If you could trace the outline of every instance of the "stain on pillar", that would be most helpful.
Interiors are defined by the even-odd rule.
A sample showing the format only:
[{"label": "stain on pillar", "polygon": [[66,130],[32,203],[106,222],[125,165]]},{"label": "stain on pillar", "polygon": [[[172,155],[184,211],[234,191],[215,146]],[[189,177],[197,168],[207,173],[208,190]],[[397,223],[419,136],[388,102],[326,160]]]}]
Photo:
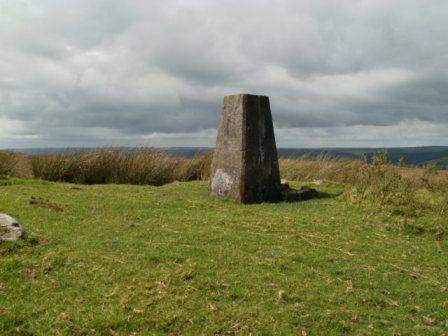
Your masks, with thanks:
[{"label": "stain on pillar", "polygon": [[212,164],[210,187],[210,195],[223,198],[231,198],[242,203],[278,202],[282,200],[282,196],[277,152],[269,100],[268,96],[261,96],[246,94],[238,94],[224,97],[221,119]]}]

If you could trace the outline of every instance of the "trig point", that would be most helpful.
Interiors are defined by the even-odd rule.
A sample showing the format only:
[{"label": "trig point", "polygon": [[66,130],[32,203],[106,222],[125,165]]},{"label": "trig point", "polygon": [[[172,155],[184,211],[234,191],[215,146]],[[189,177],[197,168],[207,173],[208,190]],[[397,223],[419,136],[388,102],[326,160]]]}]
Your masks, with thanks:
[{"label": "trig point", "polygon": [[282,196],[278,160],[269,100],[268,96],[261,96],[246,94],[238,94],[224,97],[221,119],[212,164],[210,188],[210,195],[215,197],[232,198],[242,203],[278,202],[282,200]]}]

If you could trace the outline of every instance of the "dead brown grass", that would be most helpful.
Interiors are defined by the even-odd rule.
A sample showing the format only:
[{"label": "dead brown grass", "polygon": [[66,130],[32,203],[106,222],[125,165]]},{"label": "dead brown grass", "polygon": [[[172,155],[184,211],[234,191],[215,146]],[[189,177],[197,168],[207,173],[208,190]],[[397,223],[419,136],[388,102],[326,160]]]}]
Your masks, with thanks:
[{"label": "dead brown grass", "polygon": [[175,181],[186,181],[208,179],[210,162],[210,154],[201,154],[193,158],[179,157],[174,157],[163,151],[151,148],[139,148],[129,151],[125,151],[114,149],[100,149],[82,153],[61,155],[32,155],[30,159],[35,177],[52,181],[61,181],[74,183],[95,184],[113,183],[120,184],[136,184],[161,185]]},{"label": "dead brown grass", "polygon": [[309,181],[316,180],[326,180],[347,183],[355,183],[355,174],[365,163],[360,160],[354,160],[343,158],[336,158],[324,155],[313,158],[305,155],[297,158],[281,159],[280,162],[280,167],[282,178],[289,180]]},{"label": "dead brown grass", "polygon": [[[175,181],[208,180],[210,172],[211,152],[203,153],[191,158],[173,156],[164,151],[152,148],[138,148],[128,151],[104,148],[72,154],[50,154],[27,155],[11,152],[0,152],[0,175],[4,175],[25,178],[40,178],[45,180],[89,184],[115,183],[120,184],[138,184],[161,185]],[[304,156],[280,160],[280,167],[282,179],[303,181],[324,180],[344,183],[350,185],[357,185],[369,183],[379,183],[374,179],[367,181],[364,172],[368,171],[369,164],[363,161],[343,158],[338,158],[323,155],[316,157]],[[383,157],[381,163],[381,169],[400,177],[413,188],[422,188],[430,190],[448,190],[448,170],[439,170],[432,166],[425,168],[411,168],[387,164],[387,157]]]},{"label": "dead brown grass", "polygon": [[[354,185],[361,183],[361,180],[365,178],[361,173],[374,164],[360,160],[356,160],[344,158],[336,158],[324,155],[313,158],[306,156],[280,160],[280,167],[282,178],[289,180],[309,181],[318,180],[325,180]],[[381,166],[385,174],[394,174],[401,177],[405,180],[410,183],[411,187],[433,190],[446,190],[448,187],[448,170],[439,170],[434,166],[429,166],[425,168],[411,168],[398,165],[389,164],[387,161],[387,156],[379,157],[384,155],[380,153],[377,157],[381,162],[375,163]],[[370,183],[377,183],[373,179]]]},{"label": "dead brown grass", "polygon": [[30,178],[33,176],[30,163],[26,155],[19,153],[7,151],[0,151],[0,176],[10,176],[24,178]]}]

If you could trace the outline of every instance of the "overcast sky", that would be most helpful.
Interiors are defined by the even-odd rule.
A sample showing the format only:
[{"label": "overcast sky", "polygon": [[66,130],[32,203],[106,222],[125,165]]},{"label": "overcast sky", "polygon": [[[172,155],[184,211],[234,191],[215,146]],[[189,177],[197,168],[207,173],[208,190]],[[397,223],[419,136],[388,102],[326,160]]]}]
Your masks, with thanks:
[{"label": "overcast sky", "polygon": [[0,0],[0,148],[126,145],[183,146],[214,146],[223,95],[243,92],[269,95],[278,147],[448,145],[448,0],[372,0],[368,1],[230,0],[127,1],[119,0]]}]

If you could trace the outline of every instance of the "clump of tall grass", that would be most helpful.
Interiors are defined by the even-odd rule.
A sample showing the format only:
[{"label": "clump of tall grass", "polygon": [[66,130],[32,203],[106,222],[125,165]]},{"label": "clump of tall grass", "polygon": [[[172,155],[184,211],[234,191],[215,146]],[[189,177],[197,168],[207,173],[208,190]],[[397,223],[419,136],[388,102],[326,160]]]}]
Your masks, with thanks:
[{"label": "clump of tall grass", "polygon": [[177,167],[175,176],[178,181],[208,180],[210,176],[211,163],[212,157],[212,153],[201,153],[192,158],[187,158],[183,157],[174,159],[176,160],[176,167]]},{"label": "clump of tall grass", "polygon": [[75,177],[79,172],[80,166],[78,162],[73,158],[71,158],[67,155],[60,155],[40,154],[30,156],[30,160],[33,173],[35,178],[39,178],[45,180],[54,181],[75,182]]},{"label": "clump of tall grass", "polygon": [[0,152],[0,175],[9,175],[15,170],[15,166],[17,165],[16,155],[14,153],[8,152]]},{"label": "clump of tall grass", "polygon": [[[448,195],[446,187],[448,183],[448,175],[446,171],[439,171],[433,166],[429,166],[425,169],[409,169],[389,164],[387,158],[387,153],[376,153],[370,163],[365,163],[354,176],[354,183],[347,187],[344,196],[349,203],[362,203],[375,210],[376,214],[381,213],[398,216],[401,226],[415,232],[420,233],[427,230],[431,231],[437,239],[441,239],[448,230],[447,214],[448,210]],[[423,216],[428,213],[435,214],[435,219],[429,223],[425,227],[420,224],[413,224],[413,219]]]},{"label": "clump of tall grass", "polygon": [[31,168],[28,160],[25,155],[18,153],[7,151],[0,151],[0,176],[9,176],[14,177],[27,178],[31,177],[32,173],[31,172]]},{"label": "clump of tall grass", "polygon": [[353,177],[354,182],[346,194],[351,203],[361,202],[368,199],[373,206],[378,207],[392,206],[397,211],[408,213],[417,203],[416,198],[417,186],[413,184],[411,179],[402,175],[397,168],[397,166],[389,165],[386,152],[381,152],[374,155],[371,163],[364,162],[354,174]]},{"label": "clump of tall grass", "polygon": [[35,177],[47,180],[89,184],[98,184],[113,183],[120,184],[161,185],[175,181],[188,181],[208,178],[210,154],[204,154],[198,155],[193,158],[174,157],[163,151],[150,148],[140,148],[128,151],[113,149],[99,149],[81,153],[52,155],[36,155],[31,157],[31,163]]},{"label": "clump of tall grass", "polygon": [[321,155],[317,157],[302,156],[297,158],[280,160],[280,165],[282,177],[291,180],[311,181],[316,180],[325,180],[344,183],[346,185],[344,196],[347,202],[351,204],[363,204],[373,210],[376,214],[381,213],[388,215],[398,215],[401,223],[405,223],[410,226],[411,219],[429,212],[437,214],[438,223],[433,223],[433,228],[440,234],[448,231],[448,224],[446,216],[448,209],[448,170],[438,170],[436,166],[430,165],[425,168],[412,168],[390,164],[388,160],[387,152],[380,152],[375,154],[371,160],[352,160],[344,158],[336,158],[326,155]]},{"label": "clump of tall grass", "polygon": [[365,163],[361,160],[357,160],[345,158],[340,158],[324,154],[314,157],[312,157],[305,155],[299,157],[283,159],[280,160],[280,167],[282,178],[289,180],[311,181],[314,180],[326,180],[345,183],[354,183],[354,177],[356,173]]},{"label": "clump of tall grass", "polygon": [[448,188],[448,170],[439,170],[435,165],[430,165],[425,168],[411,168],[388,163],[387,153],[380,152],[375,155],[369,163],[366,159],[359,159],[341,158],[324,154],[313,157],[306,155],[293,158],[280,159],[281,177],[290,180],[310,181],[315,180],[326,180],[335,182],[339,182],[353,186],[358,185],[362,188],[367,184],[378,184],[379,180],[384,187],[385,182],[390,189],[393,179],[396,183],[399,178],[402,183],[411,184],[408,187],[419,189],[427,189],[433,191],[446,191]]},{"label": "clump of tall grass", "polygon": [[[211,152],[199,154],[192,158],[173,156],[164,151],[151,148],[137,148],[133,150],[124,150],[103,148],[84,152],[65,154],[39,154],[27,156],[21,154],[9,152],[0,152],[0,175],[5,175],[21,177],[34,177],[52,181],[92,184],[114,183],[125,184],[141,184],[160,185],[176,181],[207,180],[210,174]],[[429,166],[425,169],[404,167],[399,165],[392,165],[387,162],[387,156],[378,153],[371,162],[358,159],[339,158],[327,155],[321,155],[316,157],[304,156],[293,158],[280,159],[280,167],[282,178],[302,181],[325,180],[343,183],[357,190],[355,198],[362,198],[369,194],[378,196],[381,203],[386,203],[390,201],[389,191],[422,189],[445,192],[448,188],[448,170],[439,170],[434,166]],[[368,189],[372,186],[376,186],[377,195]]]}]

